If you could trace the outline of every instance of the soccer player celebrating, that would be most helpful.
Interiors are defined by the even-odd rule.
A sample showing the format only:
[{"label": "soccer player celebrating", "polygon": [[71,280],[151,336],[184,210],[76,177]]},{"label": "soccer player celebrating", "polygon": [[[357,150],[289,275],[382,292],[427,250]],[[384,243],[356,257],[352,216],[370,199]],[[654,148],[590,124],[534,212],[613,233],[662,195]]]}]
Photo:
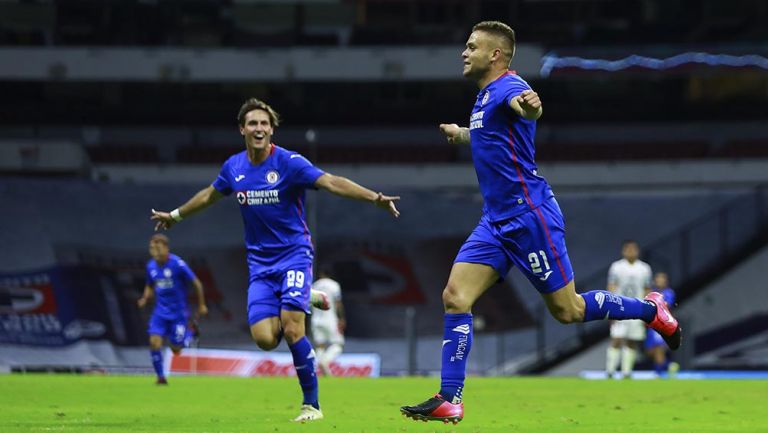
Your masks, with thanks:
[{"label": "soccer player celebrating", "polygon": [[316,347],[318,363],[322,372],[327,375],[331,375],[330,364],[342,353],[344,342],[343,331],[346,325],[343,306],[341,299],[341,288],[338,282],[332,279],[330,273],[326,270],[320,270],[319,279],[313,284],[312,290],[324,293],[328,297],[330,306],[329,310],[313,309],[311,321],[313,339]]},{"label": "soccer player celebrating", "polygon": [[[612,263],[609,269],[607,290],[612,293],[631,298],[641,299],[650,291],[652,270],[650,266],[639,259],[640,249],[636,241],[628,240],[623,242],[621,252],[623,258]],[[606,352],[606,370],[608,378],[612,378],[615,372],[621,360],[621,373],[624,378],[629,378],[633,369],[639,346],[646,337],[646,326],[642,320],[626,320],[612,322],[610,329],[611,342]]]},{"label": "soccer player celebrating", "polygon": [[564,219],[552,191],[544,178],[538,175],[534,157],[534,137],[537,119],[542,115],[542,105],[538,96],[524,80],[508,69],[515,50],[515,33],[509,26],[501,22],[489,21],[475,25],[462,54],[464,76],[474,81],[480,89],[470,117],[469,129],[453,124],[443,124],[439,127],[450,143],[470,144],[474,163],[484,203],[483,213],[478,225],[459,250],[442,296],[445,310],[440,393],[418,405],[400,407],[403,414],[414,419],[459,422],[463,417],[462,393],[465,377],[465,368],[472,344],[472,304],[492,285],[507,274],[512,266],[517,266],[541,294],[551,314],[563,324],[597,320],[641,319],[659,332],[671,348],[676,349],[681,343],[680,328],[658,293],[651,293],[643,300],[624,297],[602,290],[577,295],[564,238]]},{"label": "soccer player celebrating", "polygon": [[[655,371],[660,377],[665,370],[670,378],[675,376],[680,367],[678,363],[670,361],[668,355],[666,346],[664,340],[660,334],[652,329],[648,329],[646,339],[644,344],[646,352],[650,357],[654,365]],[[654,275],[653,282],[654,290],[662,294],[664,301],[670,309],[676,303],[676,296],[674,290],[670,287],[668,276],[665,272],[659,272]]]},{"label": "soccer player celebrating", "polygon": [[[170,212],[152,211],[151,219],[157,221],[155,229],[168,229],[174,224],[208,207],[227,195],[235,194],[244,223],[249,279],[247,308],[251,335],[262,350],[273,350],[285,336],[292,354],[303,396],[303,404],[295,421],[304,422],[323,418],[318,399],[318,384],[315,371],[315,353],[305,334],[305,316],[309,312],[312,277],[313,248],[305,217],[304,201],[306,189],[320,188],[343,197],[369,202],[389,212],[396,218],[400,215],[394,204],[400,197],[387,196],[367,189],[345,178],[321,171],[301,155],[273,144],[272,137],[279,122],[278,114],[265,102],[251,97],[242,105],[237,116],[240,134],[244,137],[246,150],[232,156],[224,163],[218,176],[211,185],[201,190],[183,205]],[[328,302],[324,295],[318,294],[318,300],[313,305]]]},{"label": "soccer player celebrating", "polygon": [[164,338],[168,338],[170,346],[174,354],[179,354],[184,346],[184,342],[187,336],[187,325],[189,318],[189,313],[187,305],[187,291],[190,284],[195,288],[198,301],[197,316],[205,316],[208,312],[204,297],[203,285],[184,261],[176,255],[170,253],[168,237],[162,234],[155,234],[149,240],[149,253],[151,257],[146,266],[146,281],[143,296],[136,302],[141,309],[155,296],[156,300],[155,307],[151,316],[148,327],[150,351],[153,366],[157,376],[157,384],[166,385],[167,381],[164,375],[163,368],[162,347]]}]

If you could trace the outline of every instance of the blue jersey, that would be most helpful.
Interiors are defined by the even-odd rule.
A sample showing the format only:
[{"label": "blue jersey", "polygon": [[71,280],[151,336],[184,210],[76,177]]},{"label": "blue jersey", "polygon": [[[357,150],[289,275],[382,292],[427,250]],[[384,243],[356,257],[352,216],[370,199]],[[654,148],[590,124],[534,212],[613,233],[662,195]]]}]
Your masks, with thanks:
[{"label": "blue jersey", "polygon": [[492,223],[507,220],[537,207],[554,194],[545,179],[537,174],[534,140],[537,121],[522,118],[509,106],[511,99],[530,87],[523,79],[510,71],[484,87],[479,93],[470,118],[470,139],[473,159],[484,204],[483,212]]},{"label": "blue jersey", "polygon": [[298,255],[302,260],[311,262],[314,254],[310,236],[305,216],[305,189],[314,188],[314,183],[324,172],[314,166],[305,158],[299,154],[282,148],[273,144],[269,155],[266,160],[257,165],[251,164],[246,151],[234,155],[225,162],[218,177],[211,185],[225,196],[234,193],[239,204],[244,224],[246,248],[251,276],[265,275],[280,270],[287,261],[295,261]]},{"label": "blue jersey", "polygon": [[170,254],[168,259],[162,266],[153,259],[149,260],[146,267],[146,284],[154,288],[156,300],[153,315],[168,319],[176,318],[188,315],[187,304],[187,294],[189,286],[196,278],[193,272],[182,259],[174,254]]}]

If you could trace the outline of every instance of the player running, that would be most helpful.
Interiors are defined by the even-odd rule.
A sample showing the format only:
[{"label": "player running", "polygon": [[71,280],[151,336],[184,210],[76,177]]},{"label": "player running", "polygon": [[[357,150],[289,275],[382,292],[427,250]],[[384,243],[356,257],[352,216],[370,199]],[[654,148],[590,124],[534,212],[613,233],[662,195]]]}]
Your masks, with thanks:
[{"label": "player running", "polygon": [[141,309],[155,296],[156,302],[148,326],[150,352],[153,366],[157,376],[156,384],[166,385],[167,381],[164,375],[162,349],[163,339],[167,338],[173,354],[180,354],[188,334],[187,324],[190,317],[187,302],[187,292],[190,284],[194,287],[197,295],[198,305],[196,313],[198,317],[207,315],[208,311],[204,298],[203,285],[184,261],[176,255],[170,253],[168,237],[162,234],[155,234],[149,240],[149,253],[151,257],[146,266],[146,281],[143,296],[136,302]]},{"label": "player running", "polygon": [[[645,348],[646,352],[653,362],[655,372],[660,376],[666,371],[671,379],[675,376],[680,367],[678,363],[670,361],[664,340],[660,334],[652,329],[648,329],[645,341]],[[659,272],[654,275],[653,283],[655,291],[661,293],[665,302],[670,309],[675,305],[676,297],[674,290],[670,287],[668,276],[665,272]]]},{"label": "player running", "polygon": [[326,310],[313,308],[311,322],[313,339],[317,354],[318,365],[324,374],[331,375],[330,364],[342,353],[344,342],[343,332],[346,325],[342,300],[341,288],[338,282],[332,279],[330,273],[326,270],[320,270],[319,279],[313,284],[312,290],[324,293],[328,297],[330,308]]},{"label": "player running", "polygon": [[[650,266],[639,259],[640,251],[638,243],[632,240],[623,241],[621,253],[623,258],[612,263],[609,269],[607,290],[612,293],[631,298],[642,299],[650,292],[652,271]],[[606,370],[608,378],[613,378],[620,361],[622,378],[630,378],[637,356],[637,351],[646,336],[646,326],[642,320],[625,320],[612,322],[610,329],[611,341],[606,354]]]},{"label": "player running", "polygon": [[645,301],[621,296],[600,290],[577,295],[564,238],[564,219],[552,191],[544,178],[538,175],[534,160],[535,148],[533,143],[537,119],[542,115],[542,106],[538,96],[524,80],[508,69],[515,50],[515,32],[503,22],[489,21],[475,25],[462,54],[464,76],[474,81],[480,90],[470,116],[469,129],[454,124],[439,125],[450,143],[470,144],[480,188],[485,204],[480,222],[459,251],[442,295],[445,309],[440,393],[420,404],[400,408],[403,414],[414,419],[459,422],[463,417],[462,393],[467,360],[472,344],[472,304],[492,285],[507,274],[512,266],[517,266],[541,294],[551,314],[563,324],[597,320],[642,319],[659,332],[671,348],[676,349],[681,343],[681,330],[657,292],[649,294]]},{"label": "player running", "polygon": [[318,385],[315,369],[315,353],[305,334],[305,318],[310,306],[310,285],[312,281],[312,265],[314,252],[305,217],[305,190],[319,188],[344,197],[368,202],[388,211],[396,218],[400,215],[394,203],[400,197],[393,197],[374,192],[342,177],[323,172],[301,155],[273,144],[272,137],[279,122],[278,114],[264,102],[251,97],[242,105],[237,116],[240,134],[244,137],[246,149],[228,159],[213,183],[200,191],[184,204],[170,212],[152,211],[151,219],[157,221],[155,229],[166,229],[215,203],[225,196],[234,194],[239,205],[244,224],[249,274],[248,301],[248,318],[252,337],[262,350],[273,350],[285,335],[291,352],[303,394],[303,404],[295,421],[304,422],[323,418],[318,399]]}]

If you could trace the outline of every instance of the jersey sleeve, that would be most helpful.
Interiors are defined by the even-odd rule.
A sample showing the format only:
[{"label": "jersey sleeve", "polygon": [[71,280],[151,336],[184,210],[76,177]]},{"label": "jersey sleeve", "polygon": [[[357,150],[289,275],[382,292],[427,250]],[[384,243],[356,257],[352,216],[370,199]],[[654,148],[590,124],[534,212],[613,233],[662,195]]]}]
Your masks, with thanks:
[{"label": "jersey sleeve", "polygon": [[335,300],[341,300],[342,296],[340,285],[336,282],[333,282],[335,283],[328,285],[331,290],[331,297]]},{"label": "jersey sleeve", "polygon": [[646,264],[646,277],[644,281],[643,282],[643,288],[647,288],[652,287],[652,270],[650,266]]},{"label": "jersey sleeve", "polygon": [[233,192],[232,184],[229,173],[230,173],[229,164],[230,166],[230,160],[228,160],[223,164],[218,177],[213,181],[212,185],[217,191],[224,195],[229,195]]},{"label": "jersey sleeve", "polygon": [[291,174],[292,183],[298,186],[306,189],[311,188],[315,188],[315,183],[319,177],[326,173],[325,172],[316,167],[308,160],[303,156],[297,153],[294,153],[289,156],[288,163],[289,171]]},{"label": "jersey sleeve", "polygon": [[153,287],[152,280],[150,272],[149,264],[147,264],[147,266],[145,268],[145,284],[148,286]]},{"label": "jersey sleeve", "polygon": [[526,82],[521,79],[510,80],[510,83],[506,86],[505,91],[505,95],[504,100],[507,107],[509,107],[512,99],[519,95],[526,90],[531,90],[531,88]]},{"label": "jersey sleeve", "polygon": [[609,269],[608,273],[608,277],[607,279],[608,285],[617,285],[619,280],[618,270],[617,267],[617,263],[612,263]]},{"label": "jersey sleeve", "polygon": [[185,280],[190,283],[196,279],[196,276],[189,266],[186,263],[183,259],[178,259],[177,264],[179,269],[184,277]]}]

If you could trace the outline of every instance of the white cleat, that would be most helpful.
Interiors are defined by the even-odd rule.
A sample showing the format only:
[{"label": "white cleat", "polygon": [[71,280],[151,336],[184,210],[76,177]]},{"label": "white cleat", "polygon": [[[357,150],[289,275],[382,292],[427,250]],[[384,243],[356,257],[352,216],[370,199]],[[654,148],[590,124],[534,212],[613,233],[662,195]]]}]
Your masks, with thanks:
[{"label": "white cleat", "polygon": [[301,411],[299,415],[292,421],[304,423],[304,422],[311,421],[319,420],[323,418],[323,414],[321,410],[315,408],[311,405],[305,404],[301,406]]},{"label": "white cleat", "polygon": [[326,293],[316,290],[310,290],[310,305],[320,310],[324,310],[325,311],[330,309],[330,301]]}]

